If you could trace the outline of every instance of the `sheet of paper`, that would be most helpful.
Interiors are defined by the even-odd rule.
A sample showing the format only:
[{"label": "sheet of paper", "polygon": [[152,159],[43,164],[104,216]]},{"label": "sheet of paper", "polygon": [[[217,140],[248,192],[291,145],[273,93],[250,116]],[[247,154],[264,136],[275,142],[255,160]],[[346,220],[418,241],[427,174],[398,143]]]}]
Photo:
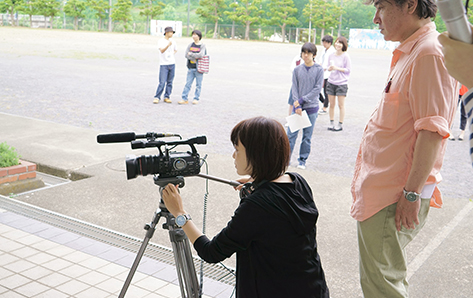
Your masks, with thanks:
[{"label": "sheet of paper", "polygon": [[303,110],[301,115],[296,114],[296,113],[286,117],[286,120],[291,132],[294,132],[301,129],[311,126],[311,123],[307,114],[306,111]]}]

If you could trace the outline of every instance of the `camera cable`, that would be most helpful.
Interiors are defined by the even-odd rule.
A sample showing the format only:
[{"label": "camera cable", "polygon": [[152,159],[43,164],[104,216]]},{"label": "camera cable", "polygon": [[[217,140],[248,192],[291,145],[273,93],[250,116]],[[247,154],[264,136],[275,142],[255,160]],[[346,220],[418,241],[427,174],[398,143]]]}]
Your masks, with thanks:
[{"label": "camera cable", "polygon": [[[202,233],[206,235],[206,228],[207,208],[207,204],[209,193],[209,179],[206,179],[206,192],[204,196],[203,209],[203,220]],[[203,290],[204,259],[201,259],[200,272],[200,288],[199,297],[202,298]],[[208,164],[206,160],[207,154],[205,157],[201,159],[202,163],[200,164],[205,164],[206,168],[206,174],[208,174],[209,176]],[[231,274],[235,277],[235,272],[229,268],[221,262],[219,264],[224,268]],[[233,298],[235,291],[235,285],[233,291],[229,298]]]}]

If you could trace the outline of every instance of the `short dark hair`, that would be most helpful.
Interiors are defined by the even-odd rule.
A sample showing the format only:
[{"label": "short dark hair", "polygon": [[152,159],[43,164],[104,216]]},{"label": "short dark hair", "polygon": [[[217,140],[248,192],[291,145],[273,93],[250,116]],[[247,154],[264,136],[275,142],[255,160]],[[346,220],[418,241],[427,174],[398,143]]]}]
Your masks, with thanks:
[{"label": "short dark hair", "polygon": [[333,37],[330,35],[326,35],[322,38],[322,42],[327,42],[331,44],[332,46],[333,42]]},{"label": "short dark hair", "polygon": [[307,42],[302,46],[301,50],[302,54],[304,52],[308,52],[313,53],[313,56],[316,57],[317,53],[317,48],[313,43],[309,42]]},{"label": "short dark hair", "polygon": [[202,34],[200,30],[193,30],[192,33],[192,35],[195,34],[199,36],[199,40],[203,39],[202,38]]},{"label": "short dark hair", "polygon": [[232,130],[230,140],[236,146],[239,142],[245,147],[246,151],[247,160],[252,169],[252,177],[255,183],[259,183],[264,180],[271,181],[279,177],[284,174],[289,164],[290,156],[291,152],[288,138],[285,130],[279,121],[261,116],[244,120],[238,123]]},{"label": "short dark hair", "polygon": [[[436,15],[438,9],[436,4],[434,0],[418,0],[418,4],[416,10],[417,16],[421,19],[434,18]],[[398,7],[404,6],[403,5],[409,1],[410,0],[393,0]],[[364,3],[368,5],[374,4],[378,0],[368,0]],[[387,0],[382,0],[385,1],[389,1]]]},{"label": "short dark hair", "polygon": [[339,36],[336,40],[337,43],[338,41],[342,44],[343,44],[342,50],[343,52],[347,51],[348,47],[348,42],[346,38],[342,36]]}]

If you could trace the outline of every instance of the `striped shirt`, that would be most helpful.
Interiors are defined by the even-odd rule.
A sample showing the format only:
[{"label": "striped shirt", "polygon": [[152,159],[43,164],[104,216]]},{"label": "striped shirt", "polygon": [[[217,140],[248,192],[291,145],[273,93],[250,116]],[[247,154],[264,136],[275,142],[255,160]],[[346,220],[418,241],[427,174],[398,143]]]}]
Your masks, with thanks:
[{"label": "striped shirt", "polygon": [[470,127],[470,137],[469,135],[470,143],[470,148],[471,164],[473,161],[473,100],[472,102],[473,96],[473,92],[472,87],[470,90],[463,95],[462,101],[464,102],[465,110],[468,119],[468,123]]},{"label": "striped shirt", "polygon": [[296,100],[300,103],[302,110],[306,110],[308,114],[317,113],[319,106],[319,94],[320,94],[324,79],[324,71],[320,65],[316,64],[308,68],[304,63],[296,67],[293,72],[292,87],[291,91],[292,93],[292,97],[287,104],[292,105]]}]

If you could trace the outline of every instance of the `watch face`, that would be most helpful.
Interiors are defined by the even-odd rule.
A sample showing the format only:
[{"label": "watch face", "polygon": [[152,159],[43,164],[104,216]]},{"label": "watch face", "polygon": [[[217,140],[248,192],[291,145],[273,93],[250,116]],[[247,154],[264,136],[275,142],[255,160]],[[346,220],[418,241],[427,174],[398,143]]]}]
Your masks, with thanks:
[{"label": "watch face", "polygon": [[417,198],[415,194],[413,193],[408,193],[406,197],[408,201],[412,202],[416,201]]},{"label": "watch face", "polygon": [[186,222],[186,219],[184,215],[180,215],[176,217],[175,221],[176,225],[178,225],[180,227],[184,226]]}]

